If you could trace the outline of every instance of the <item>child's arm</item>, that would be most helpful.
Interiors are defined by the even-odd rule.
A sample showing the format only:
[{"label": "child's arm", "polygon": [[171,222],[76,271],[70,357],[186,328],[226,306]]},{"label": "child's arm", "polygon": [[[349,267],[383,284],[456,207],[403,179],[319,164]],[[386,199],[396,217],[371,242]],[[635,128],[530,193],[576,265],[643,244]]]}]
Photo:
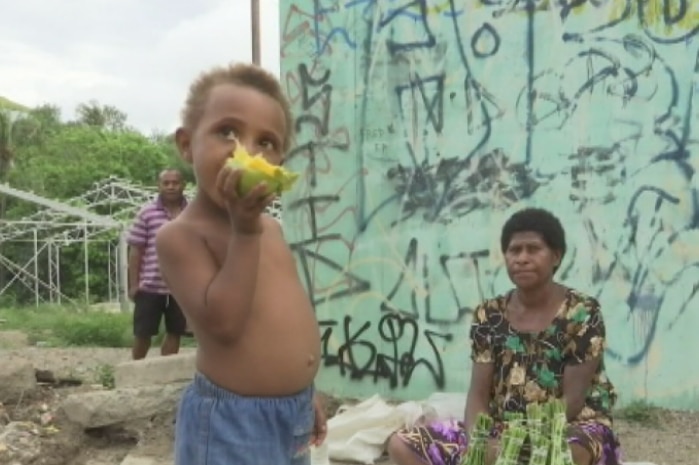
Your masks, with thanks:
[{"label": "child's arm", "polygon": [[259,234],[242,235],[234,234],[229,241],[225,259],[219,268],[211,253],[202,240],[187,227],[174,223],[168,223],[159,229],[156,239],[156,246],[162,275],[176,300],[198,327],[216,337],[229,342],[237,338],[244,327],[245,320],[249,317],[255,292],[261,239]]}]

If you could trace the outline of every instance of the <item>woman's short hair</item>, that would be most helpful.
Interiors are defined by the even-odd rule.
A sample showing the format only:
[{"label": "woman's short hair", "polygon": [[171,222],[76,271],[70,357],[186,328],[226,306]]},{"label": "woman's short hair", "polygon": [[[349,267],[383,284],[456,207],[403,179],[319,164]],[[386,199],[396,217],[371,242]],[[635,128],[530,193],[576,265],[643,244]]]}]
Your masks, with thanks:
[{"label": "woman's short hair", "polygon": [[504,254],[508,247],[513,235],[517,233],[528,232],[538,233],[546,245],[551,249],[560,253],[562,258],[565,254],[566,248],[565,232],[558,218],[548,211],[540,208],[525,208],[514,213],[505,223],[501,232],[501,250]]}]

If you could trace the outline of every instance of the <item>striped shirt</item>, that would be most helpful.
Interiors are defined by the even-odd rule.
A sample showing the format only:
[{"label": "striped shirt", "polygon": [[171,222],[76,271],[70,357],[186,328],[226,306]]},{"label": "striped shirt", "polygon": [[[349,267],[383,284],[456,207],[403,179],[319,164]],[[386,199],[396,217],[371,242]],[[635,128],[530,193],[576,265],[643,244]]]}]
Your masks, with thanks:
[{"label": "striped shirt", "polygon": [[[161,277],[155,245],[155,239],[158,229],[172,218],[164,206],[159,196],[156,200],[142,207],[137,216],[129,232],[127,240],[129,246],[143,248],[143,253],[139,273],[139,289],[147,292],[161,294],[169,294],[169,289]],[[186,206],[187,200],[183,199],[182,209]]]}]

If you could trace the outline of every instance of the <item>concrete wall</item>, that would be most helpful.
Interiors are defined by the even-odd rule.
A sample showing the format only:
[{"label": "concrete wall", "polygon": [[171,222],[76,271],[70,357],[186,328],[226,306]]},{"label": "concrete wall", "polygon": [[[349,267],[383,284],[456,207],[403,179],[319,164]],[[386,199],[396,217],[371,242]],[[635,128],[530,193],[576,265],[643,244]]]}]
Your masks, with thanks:
[{"label": "concrete wall", "polygon": [[480,300],[509,289],[498,245],[500,228],[506,216],[527,204],[551,208],[564,222],[571,245],[560,276],[563,282],[601,298],[609,334],[608,364],[624,403],[641,397],[673,407],[699,407],[698,337],[699,325],[699,200],[695,171],[699,158],[695,128],[699,120],[699,107],[692,97],[698,90],[699,2],[671,0],[541,1],[477,0],[297,0],[281,2],[282,77],[297,116],[298,142],[289,164],[306,178],[286,200],[284,224],[315,305],[323,334],[324,367],[319,380],[321,387],[352,397],[377,393],[402,398],[418,398],[436,391],[465,391],[469,373],[467,332],[472,309]]}]

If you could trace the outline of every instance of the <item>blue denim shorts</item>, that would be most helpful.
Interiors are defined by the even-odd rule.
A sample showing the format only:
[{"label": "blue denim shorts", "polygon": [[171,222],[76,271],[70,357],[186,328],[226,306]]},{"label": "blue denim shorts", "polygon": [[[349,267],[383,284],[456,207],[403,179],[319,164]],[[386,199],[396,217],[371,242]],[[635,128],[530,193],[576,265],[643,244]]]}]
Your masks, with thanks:
[{"label": "blue denim shorts", "polygon": [[175,465],[310,465],[310,441],[314,425],[313,386],[297,394],[286,397],[254,397],[240,396],[215,385],[198,372],[193,381],[185,390],[177,411],[175,438]]}]

